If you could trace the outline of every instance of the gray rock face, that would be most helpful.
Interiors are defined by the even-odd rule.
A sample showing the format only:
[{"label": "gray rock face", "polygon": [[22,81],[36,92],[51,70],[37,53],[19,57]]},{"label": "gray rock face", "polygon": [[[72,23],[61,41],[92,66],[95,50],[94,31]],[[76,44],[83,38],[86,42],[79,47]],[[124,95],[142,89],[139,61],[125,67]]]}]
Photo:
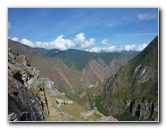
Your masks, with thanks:
[{"label": "gray rock face", "polygon": [[157,73],[156,72],[152,67],[144,66],[143,67],[140,63],[140,66],[139,64],[137,68],[136,66],[133,76],[133,80],[134,78],[138,79],[138,83],[142,83],[146,82],[150,80],[152,81],[155,80],[156,76],[157,78]]},{"label": "gray rock face", "polygon": [[11,121],[43,121],[45,117],[46,114],[49,114],[49,110],[48,108],[47,101],[44,88],[48,88],[55,95],[59,94],[59,93],[55,87],[54,82],[53,82],[47,78],[41,78],[39,74],[39,70],[35,68],[31,67],[25,56],[21,55],[21,56],[14,54],[9,48],[8,59],[8,120]]},{"label": "gray rock face", "polygon": [[8,121],[17,121],[17,116],[14,112],[10,114],[8,116]]},{"label": "gray rock face", "polygon": [[[28,89],[22,84],[14,78],[11,76],[9,76],[8,94],[8,113],[10,117],[8,120],[11,121],[17,121],[15,120],[21,121],[40,121],[44,120],[44,115],[43,108],[41,104],[41,101]],[[31,100],[35,101],[33,102],[33,104]],[[14,118],[15,115],[15,119]]]}]

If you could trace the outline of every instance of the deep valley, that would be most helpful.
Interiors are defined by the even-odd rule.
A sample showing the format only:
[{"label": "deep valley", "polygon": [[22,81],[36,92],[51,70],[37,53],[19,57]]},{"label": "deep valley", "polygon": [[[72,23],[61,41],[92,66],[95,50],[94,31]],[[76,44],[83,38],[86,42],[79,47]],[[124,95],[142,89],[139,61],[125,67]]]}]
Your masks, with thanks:
[{"label": "deep valley", "polygon": [[51,121],[55,122],[60,121],[114,121],[159,121],[159,83],[158,74],[159,58],[158,52],[159,48],[158,37],[157,35],[141,53],[135,52],[101,52],[99,53],[70,49],[63,51],[56,49],[49,50],[41,48],[33,48],[12,40],[8,38],[8,121]]}]

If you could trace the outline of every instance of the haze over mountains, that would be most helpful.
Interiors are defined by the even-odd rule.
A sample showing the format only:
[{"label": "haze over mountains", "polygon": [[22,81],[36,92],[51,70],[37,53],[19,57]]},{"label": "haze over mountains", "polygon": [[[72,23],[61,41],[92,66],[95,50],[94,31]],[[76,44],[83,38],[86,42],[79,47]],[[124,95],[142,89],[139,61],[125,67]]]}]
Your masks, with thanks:
[{"label": "haze over mountains", "polygon": [[126,121],[127,120],[158,120],[158,37],[156,37],[140,54],[133,52],[126,54],[126,52],[118,53],[92,53],[83,51],[73,50],[61,51],[57,49],[49,50],[38,48],[32,48],[15,41],[8,39],[8,46],[12,51],[21,55],[25,55],[28,59],[31,65],[39,70],[42,77],[48,78],[55,83],[55,86],[60,93],[64,93],[67,97],[80,104],[85,108],[89,110],[96,109],[105,115],[109,116],[112,115],[118,120]]}]

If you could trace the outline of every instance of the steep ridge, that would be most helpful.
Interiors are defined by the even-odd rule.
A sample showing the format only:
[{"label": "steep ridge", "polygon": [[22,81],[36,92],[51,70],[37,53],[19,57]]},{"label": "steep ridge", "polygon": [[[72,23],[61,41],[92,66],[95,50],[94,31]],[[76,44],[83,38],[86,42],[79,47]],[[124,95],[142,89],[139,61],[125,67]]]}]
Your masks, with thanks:
[{"label": "steep ridge", "polygon": [[86,84],[87,86],[94,85],[96,82],[101,81],[102,81],[107,78],[110,77],[111,73],[110,68],[106,65],[102,59],[99,59],[98,62],[95,60],[91,60],[88,64],[84,69],[81,76],[83,78],[84,82],[88,83]]},{"label": "steep ridge", "polygon": [[158,85],[158,37],[156,37],[142,52],[133,59],[126,65],[119,69],[119,71],[113,76],[104,82],[103,87],[104,85],[103,99],[102,104],[104,105],[105,109],[109,111],[109,113],[116,117],[119,120],[125,121],[130,120],[142,120],[147,121],[151,120],[156,121],[158,120],[158,90],[159,92]]}]

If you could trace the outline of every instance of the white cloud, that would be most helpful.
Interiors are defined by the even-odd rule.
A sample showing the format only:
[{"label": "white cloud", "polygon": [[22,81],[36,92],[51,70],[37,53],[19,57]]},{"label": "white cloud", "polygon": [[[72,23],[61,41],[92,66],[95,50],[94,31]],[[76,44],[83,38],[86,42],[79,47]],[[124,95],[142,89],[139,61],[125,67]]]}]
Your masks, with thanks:
[{"label": "white cloud", "polygon": [[145,47],[146,49],[147,44],[142,44],[144,45],[135,46],[137,45],[127,45],[123,47],[118,47],[114,46],[106,47],[98,48],[100,47],[94,47],[90,49],[86,49],[86,51],[93,52],[99,52],[103,51],[108,52],[114,52],[129,51],[142,51]]},{"label": "white cloud", "polygon": [[123,48],[125,49],[123,50],[130,51],[135,49],[135,45],[127,45]]},{"label": "white cloud", "polygon": [[86,49],[86,51],[92,52],[96,52],[97,53],[102,51],[107,52],[112,52],[119,51],[119,48],[118,48],[114,46],[109,46],[111,47],[101,47],[103,48],[98,47],[94,47],[90,49]]},{"label": "white cloud", "polygon": [[[25,39],[20,40],[20,42],[31,47],[39,47],[47,49],[51,49],[56,48],[62,50],[66,50],[72,47],[75,47],[75,45],[72,41],[68,39],[64,39],[63,36],[64,35],[61,35],[57,37],[54,41],[48,42],[44,42],[36,41],[38,42],[33,42],[29,40],[24,38]],[[12,38],[12,40],[19,41],[17,37],[13,37],[15,38]]]},{"label": "white cloud", "polygon": [[153,13],[141,13],[137,15],[138,19],[141,20],[152,20],[157,18],[157,14]]},{"label": "white cloud", "polygon": [[54,48],[56,48],[62,50],[66,50],[72,47],[75,47],[75,44],[73,43],[74,42],[68,39],[64,39],[63,36],[64,35],[61,35],[56,38],[58,39],[53,40],[55,41],[50,42],[51,48],[49,49]]},{"label": "white cloud", "polygon": [[[88,39],[90,40],[86,40],[86,36],[85,38],[84,33],[80,33],[76,35],[76,36],[73,40],[65,39],[63,36],[63,35],[58,36],[56,39],[50,42],[42,42],[38,41],[34,42],[29,40],[25,38],[21,40],[20,40],[16,37],[10,38],[13,40],[18,41],[22,43],[31,47],[38,47],[48,49],[52,49],[57,48],[55,49],[65,50],[76,47],[90,52],[99,52],[103,51],[108,52],[112,52],[129,51],[142,51],[147,45],[148,44],[137,45],[139,46],[133,45],[127,45],[123,47],[117,47],[112,45],[111,47],[107,42],[107,39],[102,40],[102,44],[108,44],[107,45],[107,47],[96,47],[95,44],[95,39],[93,38]],[[93,46],[95,47],[92,47]]]},{"label": "white cloud", "polygon": [[142,44],[144,45],[139,45],[137,49],[137,51],[141,51],[147,47],[147,44]]},{"label": "white cloud", "polygon": [[18,41],[18,38],[17,37],[13,37],[12,40],[17,41]]},{"label": "white cloud", "polygon": [[114,46],[109,46],[111,47],[107,47],[102,50],[106,52],[110,52],[119,51],[117,50],[119,49]]},{"label": "white cloud", "polygon": [[20,42],[31,47],[35,47],[36,46],[33,42],[29,40],[24,38],[24,40],[23,38]]},{"label": "white cloud", "polygon": [[142,45],[137,46],[135,45],[126,45],[124,49],[126,51],[142,51],[147,45],[148,44],[144,44]]},{"label": "white cloud", "polygon": [[92,52],[96,52],[97,53],[101,51],[101,48],[97,47],[94,47],[90,49],[86,49],[86,51]]},{"label": "white cloud", "polygon": [[78,34],[77,34],[75,38],[73,40],[77,45],[78,46],[82,48],[83,49],[85,49],[91,46],[95,45],[95,39],[93,38],[88,39],[90,40],[86,40],[86,36],[85,38],[84,33],[80,33]]},{"label": "white cloud", "polygon": [[95,45],[95,39],[94,38],[90,38],[90,40],[88,41],[84,41],[86,42],[81,44],[81,48],[85,49],[86,48],[91,47],[89,46]]},{"label": "white cloud", "polygon": [[77,34],[75,38],[73,40],[74,42],[80,44],[84,43],[86,39],[84,35],[84,33],[81,33]]},{"label": "white cloud", "polygon": [[104,41],[103,39],[101,43],[105,45],[106,44],[108,44],[108,40],[106,39],[104,39]]},{"label": "white cloud", "polygon": [[62,50],[66,50],[72,48],[76,46],[82,49],[86,49],[90,47],[91,46],[95,45],[95,39],[93,38],[88,39],[90,40],[86,40],[86,36],[85,38],[84,33],[80,33],[78,34],[77,34],[73,40],[67,39],[64,38],[63,35],[58,36],[56,39],[50,42],[42,42],[38,41],[34,42],[29,40],[25,38],[21,40],[20,40],[16,37],[12,38],[12,40],[19,41],[22,43],[31,47],[38,47],[48,49],[54,49],[54,48]]}]

